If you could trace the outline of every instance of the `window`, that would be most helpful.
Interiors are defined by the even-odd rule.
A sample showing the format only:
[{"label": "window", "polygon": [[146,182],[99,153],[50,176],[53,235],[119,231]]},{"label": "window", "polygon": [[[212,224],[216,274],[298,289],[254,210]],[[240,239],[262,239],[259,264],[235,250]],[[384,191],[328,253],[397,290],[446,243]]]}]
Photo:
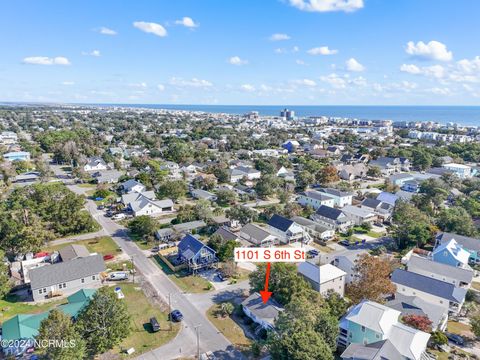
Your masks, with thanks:
[{"label": "window", "polygon": [[63,283],[63,288],[66,288],[66,283]]},{"label": "window", "polygon": [[92,278],[92,280],[95,280],[95,275],[93,275]]},{"label": "window", "polygon": [[83,277],[81,280],[81,283],[84,283],[85,281],[85,279]]},{"label": "window", "polygon": [[362,332],[365,332],[366,328],[365,330],[365,326],[362,326],[361,329]]},{"label": "window", "polygon": [[59,284],[58,287],[60,290],[62,288],[63,284]]}]

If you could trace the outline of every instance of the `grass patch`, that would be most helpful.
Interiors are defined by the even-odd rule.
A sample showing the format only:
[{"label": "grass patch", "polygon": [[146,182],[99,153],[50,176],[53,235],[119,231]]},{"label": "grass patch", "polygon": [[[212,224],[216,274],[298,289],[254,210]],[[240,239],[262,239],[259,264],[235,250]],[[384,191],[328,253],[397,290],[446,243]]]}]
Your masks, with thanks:
[{"label": "grass patch", "polygon": [[149,250],[154,246],[154,242],[148,242],[141,237],[129,231],[128,234],[131,239],[138,245],[140,249],[145,250]]},{"label": "grass patch", "polygon": [[84,245],[92,253],[99,253],[103,255],[110,254],[114,255],[119,253],[122,251],[113,240],[110,236],[104,236],[100,237],[78,241],[67,244],[62,244],[48,247],[45,251],[51,252],[56,251],[71,244]]},{"label": "grass patch", "polygon": [[153,256],[154,261],[174,283],[183,291],[190,293],[201,293],[211,291],[213,287],[210,282],[200,276],[189,275],[185,269],[175,273],[161,260],[159,256]]},{"label": "grass patch", "polygon": [[250,347],[253,341],[245,336],[243,329],[230,317],[221,318],[221,315],[217,317],[216,315],[220,310],[221,305],[215,304],[207,310],[206,314],[211,323],[236,347],[245,354],[249,358]]},{"label": "grass patch", "polygon": [[66,299],[63,299],[40,304],[36,304],[23,302],[18,301],[17,297],[14,295],[7,295],[4,299],[0,300],[0,324],[7,320],[19,314],[31,314],[40,313],[48,310],[56,306],[66,302]]},{"label": "grass patch", "polygon": [[325,245],[321,245],[317,243],[313,242],[309,244],[310,245],[322,252],[325,253],[331,253],[331,252],[335,250],[330,247]]},{"label": "grass patch", "polygon": [[97,185],[95,184],[85,183],[81,183],[83,184],[77,184],[76,186],[83,188],[90,188],[88,189],[94,188],[92,189],[96,188]]},{"label": "grass patch", "polygon": [[447,331],[455,334],[462,335],[466,335],[471,334],[471,327],[468,325],[458,322],[452,321],[448,321],[447,326]]},{"label": "grass patch", "polygon": [[[123,349],[135,348],[135,353],[130,356],[135,357],[142,353],[149,351],[162,345],[172,340],[177,334],[180,329],[180,324],[173,323],[172,331],[169,330],[168,314],[149,302],[143,291],[134,284],[127,284],[123,283],[119,285],[124,295],[128,310],[132,318],[132,332],[120,345],[112,351],[119,354]],[[160,325],[161,330],[155,333],[151,332],[151,327],[148,320],[152,317],[156,317]]]}]

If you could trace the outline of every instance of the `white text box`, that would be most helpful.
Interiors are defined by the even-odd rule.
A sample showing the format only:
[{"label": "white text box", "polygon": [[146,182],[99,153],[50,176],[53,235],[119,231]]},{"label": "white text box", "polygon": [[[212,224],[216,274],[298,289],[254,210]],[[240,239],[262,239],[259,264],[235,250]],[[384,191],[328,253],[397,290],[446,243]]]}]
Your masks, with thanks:
[{"label": "white text box", "polygon": [[236,262],[304,262],[306,259],[306,254],[305,249],[301,248],[281,248],[277,247],[261,248],[243,247],[239,247],[234,249],[234,256]]}]

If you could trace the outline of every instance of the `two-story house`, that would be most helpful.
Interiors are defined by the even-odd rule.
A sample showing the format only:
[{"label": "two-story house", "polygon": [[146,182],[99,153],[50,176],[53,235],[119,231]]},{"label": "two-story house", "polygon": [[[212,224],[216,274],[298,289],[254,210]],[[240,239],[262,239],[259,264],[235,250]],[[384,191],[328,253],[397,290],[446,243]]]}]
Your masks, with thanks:
[{"label": "two-story house", "polygon": [[188,234],[182,238],[178,245],[178,253],[177,257],[179,261],[187,265],[189,271],[195,273],[203,269],[210,268],[217,265],[218,261],[215,251],[190,234]]},{"label": "two-story house", "polygon": [[443,244],[448,242],[453,238],[461,248],[469,252],[469,263],[480,263],[480,239],[460,235],[452,233],[439,233],[436,237],[436,248]]},{"label": "two-story house", "polygon": [[298,273],[310,283],[313,289],[317,291],[322,295],[326,295],[330,291],[334,291],[343,297],[345,288],[345,279],[346,273],[340,269],[330,264],[327,264],[319,266],[308,261],[300,263],[298,267]]},{"label": "two-story house", "polygon": [[305,206],[309,206],[316,210],[319,207],[323,205],[333,207],[335,206],[335,202],[334,198],[325,194],[325,193],[314,190],[309,190],[302,193],[298,196],[297,201],[300,205]]},{"label": "two-story house", "polygon": [[[365,300],[352,308],[341,320],[339,325],[340,329],[340,333],[337,342],[339,346],[346,349],[341,356],[344,359],[368,359],[423,360],[430,334],[421,331],[402,324],[399,320],[401,312],[390,308],[372,301]],[[387,354],[387,350],[390,356],[378,357],[375,356],[382,353]],[[363,357],[359,357],[355,354],[360,354],[360,349],[364,353]],[[374,349],[373,353],[368,349]]]},{"label": "two-story house", "polygon": [[432,253],[432,257],[434,261],[455,267],[464,267],[468,266],[470,254],[468,251],[463,249],[461,245],[457,243],[456,239],[452,239],[447,242],[444,242],[435,248]]},{"label": "two-story house", "polygon": [[331,188],[319,188],[318,190],[319,192],[324,194],[329,197],[334,199],[334,206],[340,208],[342,208],[347,205],[352,205],[352,202],[354,194],[350,192],[341,191],[337,189]]},{"label": "two-story house", "polygon": [[315,213],[311,215],[312,220],[316,221],[321,225],[331,229],[340,231],[341,232],[345,232],[349,228],[353,226],[353,222],[339,209],[330,207],[325,205],[322,205],[317,209]]},{"label": "two-story house", "polygon": [[287,244],[295,242],[302,242],[307,243],[311,241],[311,238],[307,232],[299,225],[295,223],[295,221],[291,220],[279,215],[274,214],[268,222],[269,231],[277,236],[281,243]]}]

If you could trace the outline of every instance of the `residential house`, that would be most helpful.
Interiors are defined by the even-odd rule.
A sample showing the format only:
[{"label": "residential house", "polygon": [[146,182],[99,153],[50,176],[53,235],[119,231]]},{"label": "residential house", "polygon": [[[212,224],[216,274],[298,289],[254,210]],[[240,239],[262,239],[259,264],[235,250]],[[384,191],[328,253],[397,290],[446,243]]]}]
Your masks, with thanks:
[{"label": "residential house", "polygon": [[[19,314],[3,322],[2,327],[2,350],[4,355],[8,357],[19,357],[30,349],[35,346],[34,339],[38,336],[38,332],[41,322],[48,317],[50,311],[34,314]],[[68,303],[60,305],[56,308],[74,320],[75,320],[80,313],[88,304],[93,297],[96,291],[95,289],[82,289],[71,295],[67,299]]]},{"label": "residential house", "polygon": [[268,222],[269,232],[276,235],[280,242],[286,244],[297,242],[302,242],[307,243],[311,241],[311,238],[307,232],[299,225],[295,223],[295,221],[291,220],[279,215],[274,214]]},{"label": "residential house", "polygon": [[342,212],[356,225],[361,225],[365,223],[373,223],[378,221],[378,216],[372,211],[368,209],[351,205],[347,205],[342,208]]},{"label": "residential house", "polygon": [[331,255],[329,254],[321,255],[321,263],[329,263],[340,269],[346,273],[345,280],[346,284],[349,284],[357,279],[358,273],[356,267],[358,259],[362,256],[369,255],[367,250],[359,249],[361,250],[351,250],[336,256],[335,254]]},{"label": "residential house", "polygon": [[361,208],[369,210],[374,212],[377,216],[380,221],[386,221],[390,219],[393,212],[394,206],[388,203],[375,199],[371,198],[367,198],[362,201],[360,206]]},{"label": "residential house", "polygon": [[269,232],[265,229],[259,226],[252,223],[249,223],[242,227],[239,232],[239,238],[259,247],[267,247],[272,246],[279,242],[276,236]]},{"label": "residential house", "polygon": [[88,250],[84,245],[74,244],[70,244],[65,246],[58,250],[61,260],[64,262],[79,258],[87,257],[90,256],[90,252]]},{"label": "residential house", "polygon": [[86,287],[94,287],[100,285],[101,281],[101,275],[105,270],[105,265],[103,258],[100,254],[95,254],[88,256],[75,258],[71,260],[35,268],[29,270],[28,275],[30,279],[30,288],[34,301],[40,301],[59,294],[64,295],[70,294]]},{"label": "residential house", "polygon": [[100,171],[107,170],[108,167],[106,163],[102,158],[98,157],[93,157],[88,159],[86,164],[82,167],[85,172],[95,172]]},{"label": "residential house", "polygon": [[334,199],[334,206],[340,208],[341,208],[347,205],[352,205],[352,202],[354,194],[350,192],[346,192],[338,190],[339,189],[329,188],[319,188],[318,191],[324,194],[329,197]]},{"label": "residential house", "polygon": [[299,225],[315,240],[325,241],[332,238],[335,234],[335,230],[325,227],[314,221],[300,216],[296,216],[291,219]]},{"label": "residential house", "polygon": [[460,235],[452,233],[448,233],[444,232],[446,233],[441,233],[437,234],[436,239],[436,247],[448,242],[454,238],[458,245],[462,247],[462,248],[470,253],[469,262],[480,263],[480,239]]},{"label": "residential house", "polygon": [[402,158],[380,157],[375,160],[370,161],[369,166],[372,167],[378,167],[381,171],[382,175],[389,176],[395,173],[400,172],[410,172],[410,161],[406,158]]},{"label": "residential house", "polygon": [[123,175],[123,173],[117,170],[103,170],[105,171],[100,171],[92,175],[97,181],[97,183],[102,184],[111,184],[118,183],[119,178]]},{"label": "residential house", "polygon": [[442,167],[447,170],[451,172],[457,176],[461,179],[466,179],[470,178],[474,175],[472,171],[472,167],[471,167],[467,165],[454,163],[449,163],[447,164],[443,164]]},{"label": "residential house", "polygon": [[325,194],[325,193],[314,190],[309,190],[302,193],[298,196],[297,201],[300,205],[305,206],[309,206],[316,210],[319,206],[325,205],[331,207],[335,207],[335,202],[334,198],[330,196]]},{"label": "residential house", "polygon": [[147,215],[154,216],[165,214],[170,214],[175,212],[173,200],[169,199],[157,200],[154,191],[146,191],[141,193],[130,193],[122,195],[122,202],[133,214],[135,216]]},{"label": "residential house", "polygon": [[172,241],[176,239],[177,234],[176,233],[172,228],[171,227],[159,229],[155,232],[155,236],[158,241],[161,242],[167,243]]},{"label": "residential house", "polygon": [[0,134],[0,144],[6,145],[10,145],[15,144],[18,142],[18,137],[16,133],[9,131],[2,131]]},{"label": "residential house", "polygon": [[401,312],[402,317],[410,315],[421,316],[426,316],[431,322],[432,331],[438,330],[443,331],[446,329],[448,318],[448,310],[441,306],[430,303],[417,296],[408,296],[397,293],[385,303],[385,306]]},{"label": "residential house", "polygon": [[409,296],[418,296],[424,300],[443,307],[451,313],[458,314],[464,302],[467,289],[456,286],[450,283],[401,269],[397,269],[392,273],[391,280],[397,287],[397,293]]},{"label": "residential house", "polygon": [[[424,360],[424,356],[430,335],[422,331],[412,328],[401,323],[399,319],[401,312],[390,308],[372,301],[365,300],[352,308],[341,320],[339,325],[340,329],[340,333],[337,341],[339,346],[346,348],[343,354],[341,355],[343,359],[367,359]],[[372,355],[368,350],[375,347],[377,352],[381,351],[390,354],[382,358],[378,358]],[[365,357],[358,357],[361,349]]]},{"label": "residential house", "polygon": [[226,228],[224,227],[220,227],[215,231],[213,235],[220,236],[221,239],[226,242],[227,241],[232,241],[230,240],[236,241],[238,240],[238,236],[237,235]]},{"label": "residential house", "polygon": [[245,178],[250,181],[253,180],[258,179],[262,176],[260,171],[253,168],[241,166],[239,166],[235,168],[230,170],[230,182],[232,183],[236,183],[242,179]]},{"label": "residential house", "polygon": [[18,151],[16,152],[9,152],[4,154],[3,157],[6,160],[11,162],[16,161],[29,161],[31,157],[29,152],[22,151]]},{"label": "residential house", "polygon": [[456,286],[469,288],[473,279],[474,273],[473,269],[467,265],[463,267],[452,266],[441,262],[437,262],[430,258],[412,253],[406,265],[406,270],[446,282],[451,283]]},{"label": "residential house", "polygon": [[121,184],[121,186],[122,190],[126,193],[142,193],[146,191],[146,186],[145,186],[141,183],[133,179],[129,179]]},{"label": "residential house", "polygon": [[196,273],[197,271],[215,266],[218,262],[215,251],[190,234],[187,234],[180,242],[178,245],[178,254],[177,259],[181,262],[186,264],[191,272]]},{"label": "residential house", "polygon": [[30,171],[15,176],[12,182],[12,183],[19,184],[31,184],[36,182],[39,181],[40,177],[40,173],[35,171]]},{"label": "residential house", "polygon": [[336,292],[343,297],[345,288],[345,279],[346,273],[340,269],[330,264],[327,264],[319,266],[308,261],[300,263],[298,267],[298,273],[304,277],[311,285],[313,289],[319,292],[320,294],[325,295],[330,291]]},{"label": "residential house", "polygon": [[248,297],[241,303],[244,314],[250,318],[254,322],[262,328],[266,330],[274,330],[274,323],[280,314],[284,309],[281,305],[276,302],[273,298],[270,298],[266,304],[263,301],[261,296],[257,291]]},{"label": "residential house", "polygon": [[353,226],[353,222],[339,209],[334,208],[324,205],[322,205],[317,209],[315,213],[311,215],[312,220],[316,221],[321,225],[328,228],[342,232],[344,232],[349,228]]},{"label": "residential house", "polygon": [[389,181],[392,185],[396,186],[401,187],[406,183],[404,182],[415,180],[414,176],[412,174],[404,173],[397,173],[390,176],[389,177]]},{"label": "residential house", "polygon": [[218,197],[214,194],[210,192],[200,189],[192,189],[190,192],[193,198],[198,199],[211,201],[215,201],[217,198]]},{"label": "residential house", "polygon": [[338,166],[337,168],[340,179],[348,181],[352,181],[356,179],[362,179],[367,176],[368,168],[364,163],[357,163],[357,164],[350,165],[352,164],[342,165]]},{"label": "residential house", "polygon": [[420,191],[421,183],[420,181],[416,180],[411,180],[404,182],[404,183],[401,187],[402,190],[412,193],[417,193]]},{"label": "residential house", "polygon": [[385,203],[390,205],[390,206],[394,207],[399,198],[397,195],[389,192],[382,192],[375,198],[378,200]]},{"label": "residential house", "polygon": [[367,163],[369,159],[369,154],[364,154],[358,153],[356,154],[344,154],[339,160],[345,164],[348,164]]},{"label": "residential house", "polygon": [[449,239],[451,240],[442,243],[435,248],[432,253],[432,257],[434,261],[445,264],[455,267],[467,267],[469,262],[470,253],[466,250],[463,249],[461,245],[457,243],[456,239]]},{"label": "residential house", "polygon": [[175,232],[179,234],[184,234],[192,232],[196,232],[203,228],[207,226],[207,224],[202,220],[196,220],[198,221],[194,221],[177,224],[173,225],[172,227]]},{"label": "residential house", "polygon": [[299,147],[300,145],[298,141],[294,140],[288,140],[282,144],[282,148],[286,149],[289,153],[295,152]]}]

